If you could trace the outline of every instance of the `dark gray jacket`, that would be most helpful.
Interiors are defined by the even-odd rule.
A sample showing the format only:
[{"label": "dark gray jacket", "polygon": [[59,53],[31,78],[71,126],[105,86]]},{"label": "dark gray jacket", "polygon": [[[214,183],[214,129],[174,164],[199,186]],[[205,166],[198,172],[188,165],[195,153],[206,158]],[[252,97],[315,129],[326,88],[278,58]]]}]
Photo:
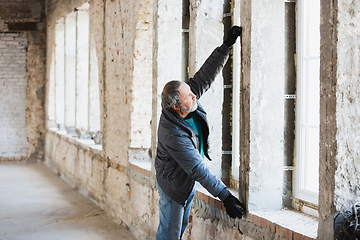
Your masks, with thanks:
[{"label": "dark gray jacket", "polygon": [[[214,196],[218,196],[220,192],[227,191],[224,184],[206,167],[199,152],[199,137],[189,124],[175,112],[162,109],[158,129],[158,137],[157,152],[155,162],[156,175],[157,181],[160,187],[167,196],[178,203],[183,205],[190,194],[195,182],[198,181],[204,187]],[[207,91],[217,75],[221,70],[226,62],[230,50],[225,44],[215,49],[196,74],[187,83],[198,99]],[[209,144],[208,143],[209,129],[206,117],[206,113],[198,101],[198,107],[195,112],[200,116],[202,122],[203,144],[205,156],[210,160],[208,153]]]}]

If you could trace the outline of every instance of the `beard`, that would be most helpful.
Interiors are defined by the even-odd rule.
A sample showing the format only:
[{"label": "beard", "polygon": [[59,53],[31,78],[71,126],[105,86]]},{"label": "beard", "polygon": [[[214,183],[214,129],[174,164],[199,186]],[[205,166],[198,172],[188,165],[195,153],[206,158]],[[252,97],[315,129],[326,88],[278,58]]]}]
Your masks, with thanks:
[{"label": "beard", "polygon": [[190,108],[188,107],[186,107],[181,104],[180,105],[180,110],[184,112],[190,113],[195,111],[196,110],[198,106],[196,100],[195,98]]}]

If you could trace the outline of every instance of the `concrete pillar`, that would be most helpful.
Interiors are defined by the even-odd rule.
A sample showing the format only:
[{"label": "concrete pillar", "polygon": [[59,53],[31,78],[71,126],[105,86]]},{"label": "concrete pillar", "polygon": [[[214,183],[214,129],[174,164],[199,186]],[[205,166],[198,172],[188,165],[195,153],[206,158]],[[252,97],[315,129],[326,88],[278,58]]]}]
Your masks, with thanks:
[{"label": "concrete pillar", "polygon": [[182,29],[182,23],[181,21],[182,17],[180,9],[182,9],[181,1],[156,0],[154,3],[154,32],[153,57],[153,73],[152,106],[153,111],[152,114],[152,123],[151,127],[152,135],[152,144],[153,160],[156,152],[157,128],[161,112],[161,93],[165,84],[169,81],[174,80],[181,80],[181,51],[182,41],[181,43],[182,35],[181,33]]},{"label": "concrete pillar", "polygon": [[157,13],[155,14],[157,23],[155,27],[156,31],[155,54],[157,54],[153,57],[156,71],[154,71],[157,90],[154,97],[157,100],[155,109],[157,109],[155,122],[158,123],[161,111],[161,93],[165,84],[169,81],[174,80],[181,80],[181,51],[182,41],[181,43],[182,35],[182,23],[181,21],[182,17],[180,9],[182,9],[181,1],[177,1],[157,0]]},{"label": "concrete pillar", "polygon": [[142,148],[149,149],[151,145],[151,126],[150,126],[152,115],[152,102],[144,99],[151,99],[152,95],[152,56],[153,36],[152,38],[153,31],[152,20],[153,14],[152,10],[153,8],[153,4],[146,0],[145,0],[140,4],[138,21],[136,27],[134,62],[133,79],[132,102],[131,125],[131,137],[130,148]]},{"label": "concrete pillar", "polygon": [[243,28],[242,48],[243,54],[243,84],[241,88],[242,94],[242,126],[244,126],[242,134],[243,157],[247,165],[242,168],[246,172],[240,172],[248,178],[246,183],[241,182],[240,186],[247,188],[247,200],[249,210],[270,209],[282,209],[283,163],[283,135],[284,113],[284,43],[285,39],[284,32],[284,0],[271,1],[253,1],[247,0],[241,2],[241,21]]},{"label": "concrete pillar", "polygon": [[128,162],[128,150],[130,145],[132,100],[132,83],[134,64],[134,45],[137,19],[138,17],[139,1],[123,2],[125,1],[106,1],[105,6],[104,40],[105,40],[104,62],[105,66],[104,73],[104,133],[105,131],[104,139],[105,143],[103,146],[105,151],[104,154],[115,163],[127,166]]},{"label": "concrete pillar", "polygon": [[359,139],[360,101],[359,92],[360,86],[358,77],[360,73],[359,62],[359,51],[360,43],[358,31],[360,27],[358,19],[360,4],[352,1],[321,1],[321,71],[320,76],[321,82],[320,123],[320,164],[319,211],[320,212],[318,239],[333,239],[333,217],[336,211],[352,211],[353,204],[360,201],[358,184],[360,180],[360,175],[358,170],[360,151],[360,143]]}]

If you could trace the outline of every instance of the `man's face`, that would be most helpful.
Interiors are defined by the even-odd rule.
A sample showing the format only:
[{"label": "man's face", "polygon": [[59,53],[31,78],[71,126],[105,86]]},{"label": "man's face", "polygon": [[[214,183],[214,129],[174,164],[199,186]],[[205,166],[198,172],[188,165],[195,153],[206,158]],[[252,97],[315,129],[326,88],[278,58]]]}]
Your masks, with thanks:
[{"label": "man's face", "polygon": [[182,83],[179,88],[178,90],[180,94],[179,95],[180,100],[181,102],[180,111],[184,112],[185,113],[189,113],[195,111],[197,108],[196,96],[191,90],[188,84],[184,83]]}]

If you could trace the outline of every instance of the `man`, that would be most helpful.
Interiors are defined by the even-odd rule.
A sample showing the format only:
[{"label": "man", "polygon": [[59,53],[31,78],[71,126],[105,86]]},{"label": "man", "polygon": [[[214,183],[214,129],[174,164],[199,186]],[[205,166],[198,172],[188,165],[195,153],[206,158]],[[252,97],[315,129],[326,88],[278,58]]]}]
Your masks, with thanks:
[{"label": "man", "polygon": [[173,240],[181,239],[188,222],[192,202],[195,192],[194,185],[196,180],[214,196],[219,197],[223,203],[229,216],[233,218],[237,217],[241,218],[243,214],[244,205],[227,190],[225,185],[214,175],[210,171],[203,162],[204,155],[209,159],[208,150],[208,143],[209,129],[206,117],[206,112],[197,101],[210,87],[216,76],[221,70],[226,62],[232,46],[242,31],[242,27],[234,26],[230,30],[225,41],[219,48],[215,49],[197,73],[186,83],[178,81],[170,81],[164,87],[162,94],[162,112],[159,123],[158,130],[158,138],[157,153],[155,161],[156,176],[159,188],[160,197],[159,202],[159,214],[160,220],[156,237],[157,240]]}]

